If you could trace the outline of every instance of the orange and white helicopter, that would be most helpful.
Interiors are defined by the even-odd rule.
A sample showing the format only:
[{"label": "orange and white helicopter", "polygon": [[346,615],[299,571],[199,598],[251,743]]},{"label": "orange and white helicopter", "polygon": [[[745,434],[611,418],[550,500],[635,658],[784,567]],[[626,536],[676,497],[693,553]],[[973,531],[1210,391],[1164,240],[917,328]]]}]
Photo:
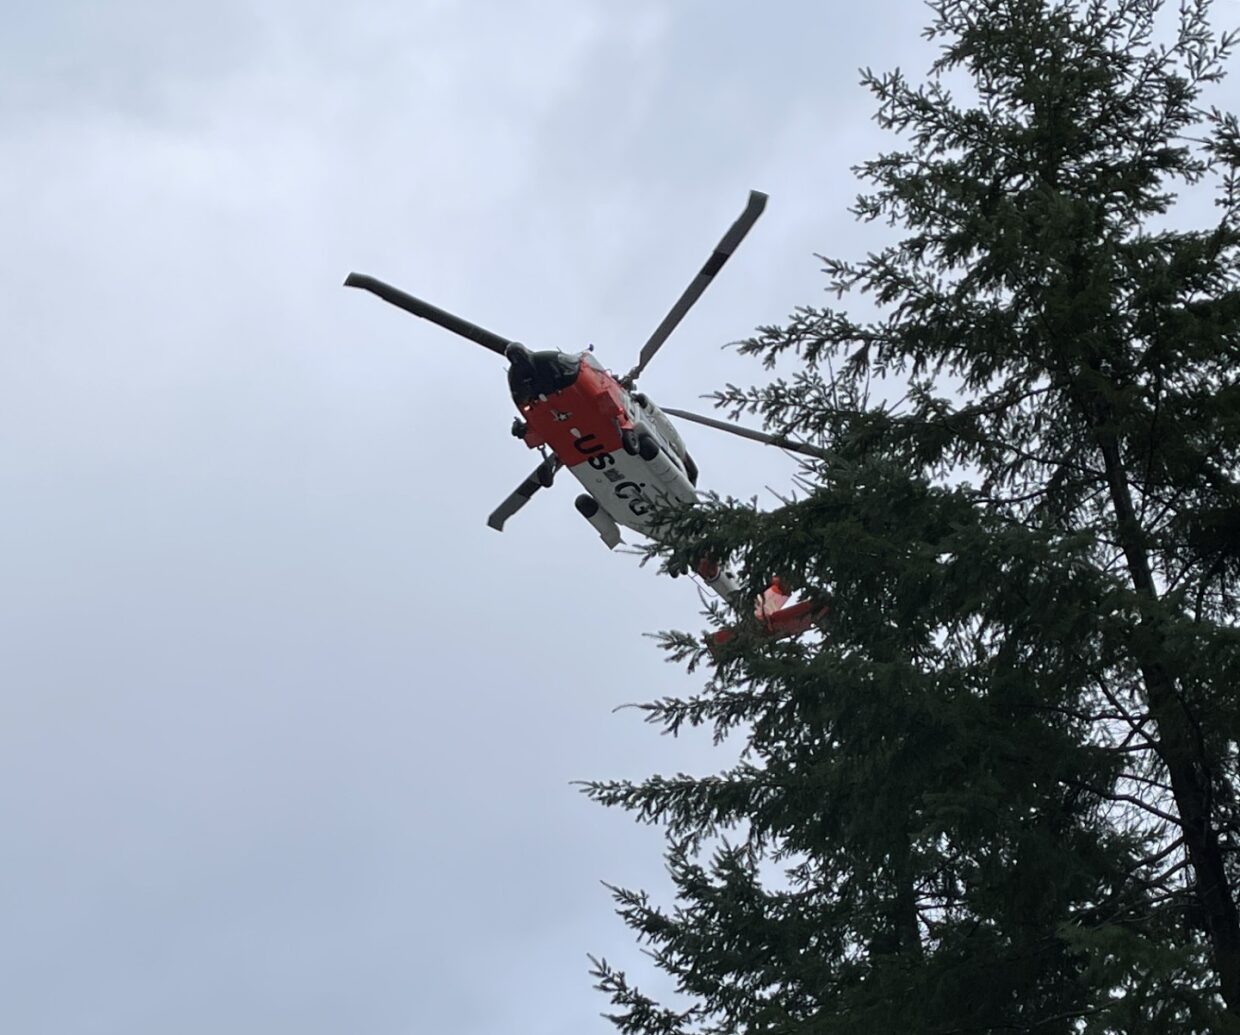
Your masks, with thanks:
[{"label": "orange and white helicopter", "polygon": [[[565,467],[587,490],[576,498],[575,505],[610,549],[621,543],[621,526],[653,538],[653,516],[658,506],[696,502],[698,471],[669,415],[784,449],[824,458],[824,450],[681,410],[661,409],[636,388],[637,379],[674,329],[712,281],[764,210],[768,195],[752,190],[745,208],[640,351],[637,363],[624,377],[616,377],[599,363],[591,351],[574,354],[551,350],[536,351],[465,320],[366,274],[350,273],[344,285],[368,290],[382,299],[487,348],[507,359],[509,389],[520,415],[513,421],[512,434],[543,455],[542,463],[491,513],[487,524],[498,531],[541,488],[550,487],[557,472]],[[821,606],[807,600],[789,606],[790,595],[776,578],[752,606],[755,617],[768,633],[780,636],[802,633],[821,615]],[[699,563],[697,573],[711,590],[742,611],[749,609],[734,579],[709,558]],[[732,629],[713,635],[717,644],[732,638]]]}]

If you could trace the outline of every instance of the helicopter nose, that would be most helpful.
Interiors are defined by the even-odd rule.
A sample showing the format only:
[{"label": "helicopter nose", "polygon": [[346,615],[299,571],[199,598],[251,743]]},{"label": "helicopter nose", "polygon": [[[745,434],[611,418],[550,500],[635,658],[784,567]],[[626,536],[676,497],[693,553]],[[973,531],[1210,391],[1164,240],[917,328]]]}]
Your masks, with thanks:
[{"label": "helicopter nose", "polygon": [[506,347],[505,354],[510,364],[507,377],[513,399],[519,407],[536,399],[550,396],[571,386],[576,380],[580,366],[580,358],[551,350],[532,352],[516,342]]},{"label": "helicopter nose", "polygon": [[504,354],[510,365],[507,375],[510,392],[514,401],[519,407],[523,407],[540,394],[537,385],[537,373],[531,352],[518,342],[512,342],[506,348]]},{"label": "helicopter nose", "polygon": [[517,342],[510,342],[506,347],[504,355],[510,364],[527,366],[531,364],[531,353],[526,347]]}]

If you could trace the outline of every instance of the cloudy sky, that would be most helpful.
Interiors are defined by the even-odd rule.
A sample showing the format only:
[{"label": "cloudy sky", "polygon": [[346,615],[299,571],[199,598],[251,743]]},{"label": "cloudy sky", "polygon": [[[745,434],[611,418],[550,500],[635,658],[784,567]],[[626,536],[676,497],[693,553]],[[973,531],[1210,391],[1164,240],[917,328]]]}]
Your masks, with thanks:
[{"label": "cloudy sky", "polygon": [[[530,346],[596,350],[622,371],[755,187],[772,195],[766,215],[645,376],[643,387],[665,405],[691,406],[710,388],[763,375],[721,346],[821,296],[815,251],[851,255],[865,246],[846,209],[857,189],[847,168],[881,148],[857,66],[925,68],[931,60],[917,0],[743,3],[697,0],[361,0],[352,4],[55,0],[8,6],[0,39],[0,985],[0,1028],[25,1035],[496,1032],[609,1032],[587,974],[587,951],[644,975],[649,972],[599,881],[664,889],[659,834],[585,802],[570,780],[717,768],[726,761],[702,738],[663,739],[617,704],[695,688],[642,633],[700,626],[695,590],[607,552],[573,508],[570,484],[544,494],[498,536],[484,517],[534,464],[510,435],[503,365],[486,352],[339,284],[351,269],[375,274]],[[785,486],[795,466],[778,452],[688,428],[704,486],[743,496]]]}]

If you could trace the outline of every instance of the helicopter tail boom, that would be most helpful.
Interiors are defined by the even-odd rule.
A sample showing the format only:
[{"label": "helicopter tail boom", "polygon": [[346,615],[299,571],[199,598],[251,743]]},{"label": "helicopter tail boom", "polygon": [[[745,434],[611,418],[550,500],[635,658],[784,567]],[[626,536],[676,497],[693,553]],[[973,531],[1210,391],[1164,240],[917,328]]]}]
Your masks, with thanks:
[{"label": "helicopter tail boom", "polygon": [[[826,617],[828,609],[821,601],[806,600],[787,606],[791,595],[778,577],[773,579],[770,586],[755,600],[754,613],[758,635],[778,639],[803,634]],[[707,637],[708,646],[713,650],[730,642],[747,629],[747,623],[716,631]]]}]

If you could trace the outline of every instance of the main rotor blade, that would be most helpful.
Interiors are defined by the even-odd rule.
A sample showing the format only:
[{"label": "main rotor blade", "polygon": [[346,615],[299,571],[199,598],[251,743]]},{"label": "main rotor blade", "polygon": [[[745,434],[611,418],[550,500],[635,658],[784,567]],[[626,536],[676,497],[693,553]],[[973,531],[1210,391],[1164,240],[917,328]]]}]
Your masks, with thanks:
[{"label": "main rotor blade", "polygon": [[487,522],[488,526],[498,531],[502,531],[506,521],[520,510],[539,489],[549,485],[553,476],[562,465],[558,457],[550,456],[541,463],[496,509],[489,517]]},{"label": "main rotor blade", "polygon": [[667,338],[702,294],[762,213],[768,198],[767,194],[751,189],[746,207],[722,238],[702,268],[686,289],[642,348],[637,365],[628,373],[626,380],[631,384],[639,376]]},{"label": "main rotor blade", "polygon": [[735,424],[681,410],[661,406],[663,413],[745,438],[794,452],[826,460],[834,460],[834,455],[828,450],[808,444],[792,441],[784,437],[754,430]]},{"label": "main rotor blade", "polygon": [[344,282],[345,286],[367,290],[393,305],[436,324],[503,356],[510,340],[413,296],[369,275],[350,273]]}]

